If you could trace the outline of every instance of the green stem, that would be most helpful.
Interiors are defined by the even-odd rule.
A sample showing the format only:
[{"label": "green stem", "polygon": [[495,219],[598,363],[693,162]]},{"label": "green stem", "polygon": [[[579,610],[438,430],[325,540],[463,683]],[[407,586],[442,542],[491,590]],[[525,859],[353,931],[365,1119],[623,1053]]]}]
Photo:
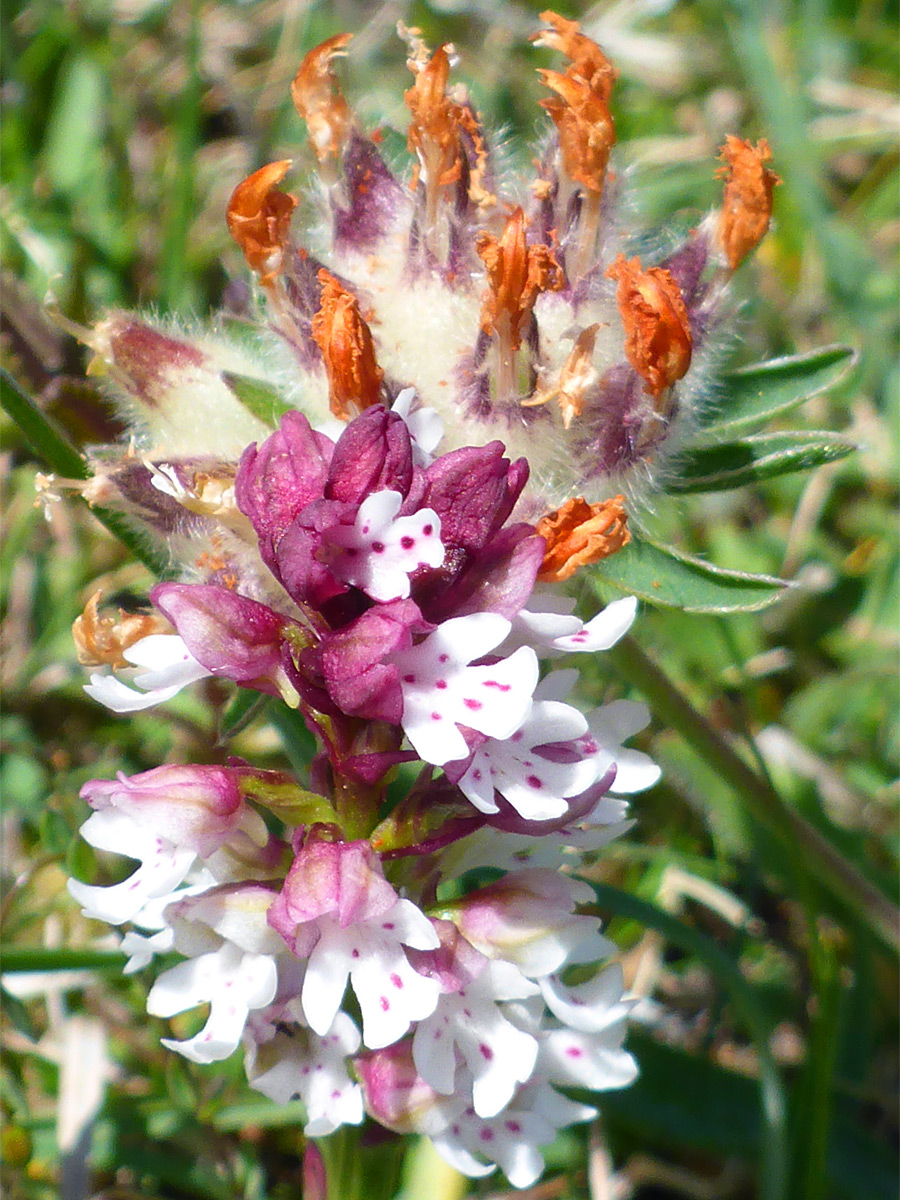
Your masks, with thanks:
[{"label": "green stem", "polygon": [[601,907],[619,916],[635,920],[661,934],[667,941],[702,961],[728,992],[753,1041],[758,1061],[762,1130],[759,1181],[759,1200],[787,1200],[789,1190],[786,1094],[779,1070],[769,1045],[770,1023],[761,1009],[756,992],[744,979],[736,962],[712,939],[644,900],[614,887],[590,881]]},{"label": "green stem", "polygon": [[188,249],[190,230],[195,210],[195,158],[199,142],[202,81],[199,70],[201,39],[200,16],[201,0],[190,0],[190,23],[185,55],[187,81],[179,103],[176,128],[175,171],[171,192],[172,197],[160,266],[160,300],[169,312],[181,311],[189,307],[187,283],[189,258]]},{"label": "green stem", "polygon": [[835,849],[827,839],[798,813],[785,805],[771,785],[754,772],[733,748],[630,637],[624,637],[609,653],[613,667],[645,696],[657,718],[680,733],[695,752],[724,779],[745,802],[752,815],[784,843],[791,853],[801,852],[809,869],[828,890],[865,921],[883,943],[896,952],[900,947],[900,914],[894,904]]},{"label": "green stem", "polygon": [[126,961],[125,955],[118,951],[107,951],[84,949],[13,948],[0,947],[0,961],[4,973],[43,972],[70,970],[110,970],[121,971]]}]

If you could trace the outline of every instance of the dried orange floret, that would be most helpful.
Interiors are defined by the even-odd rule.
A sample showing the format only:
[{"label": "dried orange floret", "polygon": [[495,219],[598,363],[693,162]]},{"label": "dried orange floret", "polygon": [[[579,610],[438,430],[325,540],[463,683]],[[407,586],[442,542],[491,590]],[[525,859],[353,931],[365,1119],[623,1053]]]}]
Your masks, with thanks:
[{"label": "dried orange floret", "polygon": [[103,591],[96,591],[88,601],[83,612],[73,623],[72,632],[79,662],[86,666],[108,665],[118,669],[130,665],[124,655],[124,651],[145,637],[169,631],[170,627],[166,620],[157,614],[129,614],[120,609],[117,617],[99,617],[99,605]]},{"label": "dried orange floret", "polygon": [[487,148],[477,115],[467,102],[460,102],[447,94],[450,66],[449,46],[442,44],[429,59],[424,45],[415,30],[406,30],[410,37],[411,53],[407,63],[416,76],[413,85],[403,96],[412,118],[408,131],[408,149],[417,156],[412,187],[417,184],[420,173],[424,174],[429,210],[432,216],[439,190],[456,182],[461,178],[466,160],[465,138],[469,143],[474,161],[470,164],[467,185],[470,200],[483,207],[495,203],[496,198],[483,187],[487,164]]},{"label": "dried orange floret", "polygon": [[608,102],[615,82],[618,76],[618,72],[595,41],[581,32],[579,22],[565,18],[551,10],[540,13],[540,19],[553,28],[531,35],[530,39],[535,45],[556,50],[567,56],[572,64],[565,74],[575,77],[580,77],[600,96]]},{"label": "dried orange floret", "polygon": [[679,287],[669,271],[659,267],[642,270],[639,258],[627,260],[621,252],[606,272],[606,276],[618,281],[617,300],[626,335],[625,354],[632,367],[646,381],[645,391],[656,397],[684,375],[690,366],[692,351],[692,338],[688,316]]},{"label": "dried orange floret", "polygon": [[290,159],[268,164],[242,181],[233,192],[227,208],[227,222],[230,233],[241,249],[249,265],[259,275],[262,286],[271,286],[281,268],[284,246],[287,241],[291,216],[298,201],[293,195],[280,191],[275,185],[284,178],[291,166]]},{"label": "dried orange floret", "polygon": [[541,582],[562,582],[570,578],[579,567],[598,561],[620,550],[630,541],[623,495],[618,495],[612,499],[589,505],[581,496],[568,500],[559,509],[544,516],[538,522],[536,528],[547,544],[543,561],[537,577]]},{"label": "dried orange floret", "polygon": [[334,275],[323,268],[318,271],[317,278],[322,288],[319,310],[312,319],[312,335],[322,353],[329,384],[329,400],[331,412],[340,419],[347,420],[352,416],[351,405],[362,410],[380,402],[383,372],[377,365],[371,332],[360,312],[357,297],[342,285]]},{"label": "dried orange floret", "polygon": [[719,229],[719,235],[728,264],[733,271],[755,247],[768,230],[772,212],[774,187],[782,180],[764,165],[773,158],[767,139],[760,139],[755,145],[729,134],[718,156],[725,164],[717,170],[716,175],[725,179],[725,183]]},{"label": "dried orange floret", "polygon": [[351,111],[341,91],[332,67],[333,59],[345,55],[345,48],[354,35],[347,32],[331,37],[310,51],[304,58],[291,86],[291,96],[297,112],[306,123],[311,144],[320,163],[338,157],[345,143],[352,120]]},{"label": "dried orange floret", "polygon": [[599,323],[584,328],[578,335],[573,348],[562,367],[556,385],[546,390],[540,390],[530,399],[523,401],[523,407],[532,407],[556,400],[561,411],[564,428],[569,429],[574,419],[582,415],[587,391],[598,382],[599,376],[592,359]]},{"label": "dried orange floret", "polygon": [[615,128],[606,98],[581,77],[548,70],[539,70],[539,74],[547,87],[556,92],[558,96],[540,101],[558,128],[560,152],[564,168],[572,180],[599,194],[603,190],[610,153],[615,141]]},{"label": "dried orange floret", "polygon": [[525,217],[522,208],[516,208],[509,218],[500,239],[487,231],[481,231],[476,237],[475,248],[487,268],[488,290],[483,299],[481,325],[486,334],[492,334],[504,325],[508,327],[511,350],[517,350],[520,346],[523,323],[532,310],[536,298],[542,292],[560,290],[565,284],[564,275],[550,248],[542,243],[527,245]]},{"label": "dried orange floret", "polygon": [[408,131],[408,149],[416,154],[426,176],[426,185],[445,186],[459,179],[462,167],[462,153],[459,143],[459,106],[446,95],[446,86],[449,78],[450,62],[445,46],[440,46],[426,64],[416,66],[413,86],[404,94],[404,101],[413,118]]}]

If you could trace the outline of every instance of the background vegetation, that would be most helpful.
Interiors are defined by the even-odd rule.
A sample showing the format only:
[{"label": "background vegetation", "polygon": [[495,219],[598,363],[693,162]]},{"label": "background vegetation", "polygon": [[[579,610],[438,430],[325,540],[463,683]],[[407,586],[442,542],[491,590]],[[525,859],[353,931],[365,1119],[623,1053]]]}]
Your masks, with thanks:
[{"label": "background vegetation", "polygon": [[[896,6],[879,0],[621,0],[579,13],[622,70],[615,103],[621,165],[631,168],[641,221],[682,222],[716,202],[712,158],[726,131],[770,138],[780,176],[776,228],[736,280],[744,305],[735,363],[842,342],[859,354],[845,380],[791,416],[791,426],[850,430],[861,451],[838,463],[702,501],[666,500],[655,518],[673,542],[722,565],[789,576],[803,584],[766,612],[725,617],[644,610],[637,638],[717,735],[771,784],[782,813],[801,813],[843,860],[892,897],[897,872],[897,484],[900,383],[897,352],[898,130]],[[465,78],[490,123],[530,140],[539,126],[537,56],[527,45],[540,4],[471,0],[305,3],[301,0],[36,0],[3,11],[3,342],[5,366],[77,445],[113,439],[120,430],[86,373],[84,349],[47,318],[45,296],[71,320],[88,324],[110,305],[205,315],[246,272],[222,220],[228,195],[239,178],[272,157],[306,160],[305,137],[286,97],[301,54],[336,30],[356,30],[345,90],[366,125],[383,125],[388,156],[404,148],[404,53],[392,30],[397,18],[420,25],[432,46],[453,39]],[[635,829],[592,868],[601,912],[624,950],[628,980],[644,998],[631,1041],[643,1073],[632,1089],[608,1096],[598,1125],[564,1132],[533,1197],[891,1199],[896,1193],[897,963],[865,895],[851,905],[817,875],[803,846],[778,835],[728,769],[716,768],[660,709],[645,745],[664,766],[664,782],[634,803]],[[2,460],[5,518],[3,563],[4,1037],[2,1150],[8,1195],[40,1200],[54,1196],[281,1199],[300,1193],[302,1136],[294,1108],[277,1110],[245,1087],[239,1061],[199,1069],[158,1046],[165,1023],[145,1017],[146,978],[128,979],[64,890],[68,873],[88,878],[97,866],[76,833],[86,814],[76,793],[87,778],[147,769],[164,761],[214,761],[229,690],[213,681],[159,710],[117,719],[83,696],[69,625],[97,585],[123,605],[145,596],[150,576],[76,501],[34,507],[34,471],[46,469],[10,422]],[[496,1194],[504,1183],[454,1181],[420,1150],[402,1167],[393,1137],[371,1144],[356,1164],[370,1200]],[[234,750],[272,767],[301,752],[262,719],[241,734]],[[627,662],[597,663],[592,700],[629,693]]]}]

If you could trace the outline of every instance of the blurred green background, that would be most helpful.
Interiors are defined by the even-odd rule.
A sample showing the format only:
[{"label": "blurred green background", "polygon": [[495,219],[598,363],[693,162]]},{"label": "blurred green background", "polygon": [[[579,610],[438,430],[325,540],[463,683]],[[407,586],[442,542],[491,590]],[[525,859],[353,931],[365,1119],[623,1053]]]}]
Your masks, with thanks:
[{"label": "blurred green background", "polygon": [[[780,0],[776,2],[619,0],[592,8],[567,5],[619,66],[617,169],[630,171],[636,223],[684,225],[717,202],[714,155],[727,132],[770,139],[779,175],[775,228],[734,282],[742,303],[735,364],[841,341],[859,356],[846,380],[793,415],[793,427],[843,429],[860,443],[860,453],[812,472],[695,502],[665,500],[655,518],[670,540],[721,565],[787,576],[803,584],[765,613],[722,617],[643,611],[637,639],[718,730],[746,749],[782,796],[885,893],[896,895],[898,711],[898,184],[900,180],[896,5],[865,0]],[[404,159],[406,67],[395,21],[419,25],[431,45],[454,41],[463,78],[514,165],[528,166],[543,119],[536,68],[549,58],[527,45],[541,5],[470,0],[412,3],[49,1],[2,7],[2,349],[4,365],[78,445],[116,438],[118,425],[85,374],[85,349],[47,318],[46,297],[70,320],[88,325],[112,305],[200,317],[221,304],[228,282],[246,273],[223,222],[229,192],[246,173],[272,158],[310,159],[287,89],[303,52],[338,30],[357,33],[341,73],[348,98],[367,128],[383,127],[388,159]],[[664,766],[664,783],[634,802],[635,830],[603,855],[592,875],[637,903],[605,909],[646,1016],[631,1038],[643,1075],[630,1091],[608,1097],[596,1127],[566,1131],[548,1154],[548,1172],[534,1197],[890,1200],[896,1194],[897,976],[895,955],[745,810],[727,777],[710,769],[687,741],[656,723],[643,744]],[[63,887],[68,872],[88,879],[96,864],[75,833],[86,814],[77,790],[86,779],[176,761],[221,761],[216,737],[230,693],[215,681],[158,710],[119,720],[85,698],[69,626],[97,585],[120,604],[144,597],[151,578],[76,502],[34,507],[36,459],[15,427],[3,424],[3,827],[4,1059],[0,1080],[4,1182],[11,1197],[296,1197],[303,1139],[295,1110],[276,1111],[244,1086],[240,1061],[198,1069],[158,1046],[169,1025],[144,1016],[147,978],[124,979],[96,950],[105,931],[82,920]],[[370,1145],[359,1163],[370,1200],[498,1194],[503,1181],[456,1182],[419,1157],[402,1168],[396,1139]],[[267,766],[284,765],[286,750],[275,728],[259,720],[238,737],[233,750]],[[598,661],[585,699],[632,693]],[[93,1088],[100,1115],[80,1130]]]}]

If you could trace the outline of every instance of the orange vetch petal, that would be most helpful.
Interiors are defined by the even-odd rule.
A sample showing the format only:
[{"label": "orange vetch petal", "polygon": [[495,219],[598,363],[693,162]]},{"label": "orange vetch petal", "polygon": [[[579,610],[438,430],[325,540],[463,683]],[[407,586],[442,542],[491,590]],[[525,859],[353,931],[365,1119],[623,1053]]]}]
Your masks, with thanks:
[{"label": "orange vetch petal", "polygon": [[259,275],[262,286],[271,286],[281,268],[284,246],[288,237],[291,215],[298,202],[293,195],[278,190],[275,185],[283,179],[292,165],[289,159],[268,164],[245,179],[234,190],[227,208],[227,223],[230,233],[241,249],[249,265]]},{"label": "orange vetch petal", "polygon": [[565,284],[565,277],[550,248],[542,243],[527,245],[525,217],[522,208],[516,208],[509,218],[499,239],[488,231],[479,231],[475,241],[476,251],[486,265],[488,289],[483,299],[481,325],[485,333],[491,334],[500,326],[503,315],[507,317],[512,350],[517,350],[521,343],[522,325],[532,309],[537,296],[542,292],[560,290]]},{"label": "orange vetch petal", "polygon": [[157,614],[129,614],[120,609],[117,618],[110,616],[100,618],[98,611],[103,592],[98,590],[88,601],[83,612],[73,623],[72,632],[79,662],[86,666],[108,665],[113,667],[122,668],[130,665],[124,656],[124,651],[145,637],[170,631],[171,627],[166,620]]},{"label": "orange vetch petal", "polygon": [[731,269],[735,270],[768,231],[773,205],[773,189],[782,180],[763,165],[773,158],[767,140],[761,139],[755,145],[729,134],[718,156],[725,164],[717,170],[716,175],[725,179],[722,208],[719,226],[719,235],[725,255]]},{"label": "orange vetch petal", "polygon": [[352,119],[351,111],[341,91],[332,67],[333,58],[346,55],[344,49],[353,37],[349,32],[331,37],[310,51],[304,58],[291,86],[291,96],[297,112],[306,123],[311,144],[320,163],[339,156],[345,142]]},{"label": "orange vetch petal", "polygon": [[559,509],[544,516],[537,523],[536,530],[547,542],[545,554],[537,579],[542,582],[562,582],[570,578],[580,566],[598,561],[620,550],[630,541],[623,495],[618,495],[612,499],[589,505],[581,496],[568,500]]},{"label": "orange vetch petal", "polygon": [[377,365],[371,332],[360,312],[357,297],[343,286],[330,272],[322,268],[316,276],[322,287],[319,310],[312,319],[311,332],[322,353],[329,383],[329,400],[331,412],[340,419],[348,420],[352,414],[350,406],[362,410],[380,402],[383,372]]},{"label": "orange vetch petal", "polygon": [[547,110],[557,127],[563,165],[570,178],[596,193],[602,193],[611,149],[616,140],[614,124],[606,98],[580,76],[541,69],[538,73],[546,86],[557,93],[557,97],[540,101],[541,106]]},{"label": "orange vetch petal", "polygon": [[567,75],[581,78],[602,98],[608,102],[618,73],[597,43],[581,32],[579,22],[565,18],[551,10],[540,13],[540,19],[553,28],[531,35],[530,39],[535,45],[556,50],[567,56],[572,64],[566,71]]},{"label": "orange vetch petal", "polygon": [[639,258],[627,260],[622,252],[606,272],[606,276],[618,281],[617,302],[625,330],[625,354],[632,367],[645,381],[647,394],[657,397],[686,373],[690,365],[692,352],[692,338],[688,316],[679,287],[670,273],[662,268],[642,269]]}]

